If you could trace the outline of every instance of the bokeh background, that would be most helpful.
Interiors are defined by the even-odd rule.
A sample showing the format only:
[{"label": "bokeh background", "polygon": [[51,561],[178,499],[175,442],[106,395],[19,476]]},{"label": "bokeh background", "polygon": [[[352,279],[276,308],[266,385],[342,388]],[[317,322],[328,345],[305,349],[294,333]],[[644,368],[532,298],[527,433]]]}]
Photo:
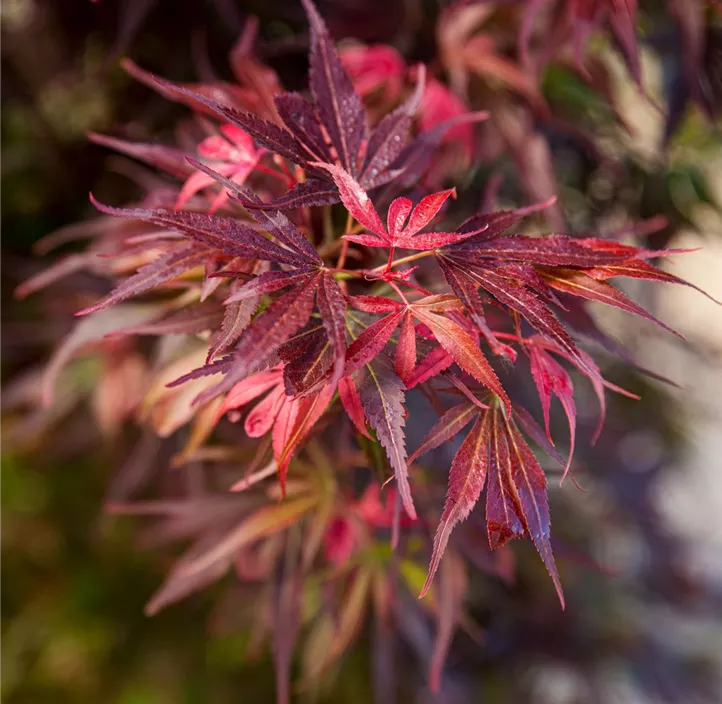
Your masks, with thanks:
[{"label": "bokeh background", "polygon": [[[249,649],[249,633],[219,603],[220,589],[210,589],[147,619],[142,607],[161,581],[172,556],[139,547],[132,520],[103,517],[102,509],[109,486],[131,448],[131,429],[104,442],[85,401],[96,379],[91,359],[75,367],[72,387],[50,411],[36,408],[37,370],[72,324],[66,296],[78,285],[102,291],[102,283],[80,274],[27,301],[13,301],[14,287],[47,264],[32,254],[33,242],[57,228],[90,216],[89,189],[115,203],[135,194],[127,161],[87,142],[86,131],[106,132],[134,139],[167,139],[183,110],[137,84],[117,67],[123,55],[164,76],[188,80],[210,70],[226,72],[226,54],[250,13],[261,18],[260,53],[292,88],[303,84],[306,42],[302,12],[296,2],[128,0],[3,0],[2,9],[2,361],[4,415],[2,461],[2,694],[6,702],[97,702],[144,703],[273,701],[273,676],[268,652]],[[579,447],[585,494],[569,486],[551,493],[558,552],[569,606],[566,612],[550,611],[529,589],[541,576],[526,545],[517,548],[522,578],[513,584],[488,586],[472,594],[472,612],[484,629],[477,642],[463,633],[454,644],[441,701],[563,703],[722,702],[722,309],[690,288],[637,285],[627,288],[636,299],[689,338],[686,344],[631,318],[607,313],[603,324],[646,366],[678,384],[664,384],[607,359],[607,376],[642,396],[641,402],[611,396],[607,426],[596,448]],[[671,223],[651,244],[702,249],[673,259],[669,269],[722,300],[722,148],[719,129],[693,110],[684,116],[667,150],[661,150],[665,118],[631,83],[618,59],[610,56],[616,109],[627,128],[617,147],[619,168],[611,176],[571,141],[549,133],[569,229],[581,231],[598,216],[640,219],[663,213]],[[344,0],[324,5],[333,34],[369,42],[392,41],[412,60],[433,58],[436,3],[419,0]],[[368,637],[364,637],[317,696],[323,701],[370,702]],[[585,119],[612,119],[569,73],[550,69],[543,81],[544,96]],[[643,49],[645,75],[652,89],[663,94],[679,47],[661,41]],[[402,685],[402,701],[432,701],[411,666]],[[666,38],[668,26],[646,26],[648,36]],[[488,177],[484,164],[475,167],[472,180]]]}]

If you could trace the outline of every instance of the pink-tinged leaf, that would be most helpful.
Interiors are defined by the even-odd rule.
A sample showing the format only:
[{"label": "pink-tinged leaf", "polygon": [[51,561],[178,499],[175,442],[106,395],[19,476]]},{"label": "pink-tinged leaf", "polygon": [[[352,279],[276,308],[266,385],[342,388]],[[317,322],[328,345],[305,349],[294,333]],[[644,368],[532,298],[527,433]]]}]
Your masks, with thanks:
[{"label": "pink-tinged leaf", "polygon": [[342,168],[333,164],[326,164],[318,162],[313,165],[329,172],[337,186],[341,200],[348,211],[358,222],[373,233],[388,240],[388,234],[376,210],[367,193],[351,175]]},{"label": "pink-tinged leaf", "polygon": [[16,298],[23,299],[29,295],[38,291],[68,276],[84,269],[90,266],[95,258],[94,254],[87,252],[80,254],[73,254],[60,258],[48,267],[42,270],[24,282],[16,288],[14,294]]},{"label": "pink-tinged leaf", "polygon": [[[222,283],[222,278],[214,275],[218,273],[222,266],[220,259],[210,259],[205,262],[203,279],[201,283],[200,296],[199,300],[202,304],[209,299]],[[241,271],[237,276],[241,277]]]},{"label": "pink-tinged leaf", "polygon": [[209,251],[205,249],[199,249],[195,244],[183,244],[167,252],[151,262],[141,267],[138,272],[118,285],[108,296],[97,303],[76,313],[77,316],[87,315],[107,308],[119,302],[146,292],[158,287],[172,280],[203,263],[209,257]]},{"label": "pink-tinged leaf", "polygon": [[377,357],[386,345],[394,331],[401,321],[405,313],[405,309],[400,309],[369,325],[351,344],[347,349],[344,375],[348,375]]},{"label": "pink-tinged leaf", "polygon": [[291,271],[273,271],[262,273],[240,287],[228,296],[224,302],[226,304],[252,299],[292,286],[302,285],[309,276],[314,274],[314,270],[310,268],[301,268]]},{"label": "pink-tinged leaf", "polygon": [[225,306],[224,316],[219,330],[212,337],[207,360],[211,361],[221,353],[231,348],[239,339],[250,323],[253,315],[258,305],[258,299],[252,298],[237,302],[231,303]]},{"label": "pink-tinged leaf", "polygon": [[421,299],[414,301],[413,306],[415,310],[424,309],[433,313],[443,313],[451,311],[462,311],[464,307],[456,295],[449,293],[445,294],[436,294],[428,295]]},{"label": "pink-tinged leaf", "polygon": [[[196,172],[187,179],[182,188],[175,203],[175,210],[182,210],[191,199],[195,195],[209,187],[218,185],[217,180],[203,173]],[[253,164],[250,163],[242,167],[235,164],[217,166],[219,172],[225,172],[239,182],[244,182],[253,169]],[[222,188],[217,193],[208,209],[208,213],[214,213],[226,203],[229,197],[226,189]]]},{"label": "pink-tinged leaf", "polygon": [[406,389],[410,389],[421,383],[422,383],[448,369],[454,362],[453,357],[442,347],[436,347],[420,362],[411,375],[406,385]]},{"label": "pink-tinged leaf", "polygon": [[405,443],[403,431],[404,421],[404,385],[394,372],[389,359],[382,355],[365,364],[359,372],[359,379],[357,386],[361,403],[370,426],[374,429],[381,444],[384,448],[395,473],[397,487],[407,514],[412,519],[417,518],[413,502],[408,477]]},{"label": "pink-tinged leaf", "polygon": [[281,118],[289,130],[293,132],[306,147],[308,151],[310,160],[316,161],[333,162],[333,157],[324,137],[322,129],[312,104],[304,97],[297,93],[288,92],[274,96],[275,105]]},{"label": "pink-tinged leaf", "polygon": [[54,351],[44,370],[42,378],[42,403],[46,408],[54,402],[54,391],[61,372],[74,355],[88,345],[100,340],[104,337],[126,327],[145,323],[155,314],[157,309],[152,306],[125,303],[111,309],[102,311],[90,317],[82,319],[76,323],[72,331],[62,341]]},{"label": "pink-tinged leaf", "polygon": [[456,189],[452,188],[447,190],[425,196],[414,208],[403,234],[406,236],[413,236],[422,229],[435,218],[441,208],[449,197],[456,197]]},{"label": "pink-tinged leaf", "polygon": [[189,335],[216,328],[220,325],[223,318],[223,313],[216,302],[210,301],[177,311],[171,314],[141,325],[136,325],[123,328],[112,333],[113,336],[136,335],[174,335],[178,334]]},{"label": "pink-tinged leaf", "polygon": [[398,247],[423,251],[424,250],[437,249],[473,236],[478,233],[474,232],[466,235],[461,235],[457,233],[434,232],[418,234],[410,237],[404,237],[397,242]]},{"label": "pink-tinged leaf", "polygon": [[526,530],[532,539],[555,586],[562,608],[565,604],[562,588],[552,551],[550,540],[550,521],[546,490],[546,478],[534,455],[513,423],[505,419],[510,461],[508,466],[510,486],[514,500]]},{"label": "pink-tinged leaf", "polygon": [[240,549],[257,541],[285,530],[288,526],[296,523],[317,504],[317,496],[300,496],[274,505],[261,508],[242,520],[239,524],[224,536],[211,548],[186,563],[178,570],[185,577],[198,574],[220,563],[227,569],[230,565],[233,557]]},{"label": "pink-tinged leaf", "polygon": [[390,246],[390,242],[374,235],[366,234],[353,234],[349,235],[344,235],[343,239],[366,247],[381,248],[387,248]]},{"label": "pink-tinged leaf", "polygon": [[242,492],[276,473],[276,465],[275,461],[271,461],[269,464],[262,468],[245,476],[233,484],[229,489],[230,492]]},{"label": "pink-tinged leaf", "polygon": [[451,465],[446,502],[436,534],[427,578],[419,596],[420,599],[428,592],[453,529],[457,523],[466,519],[478,500],[484,486],[489,466],[490,412],[482,412],[459,449]]},{"label": "pink-tinged leaf", "polygon": [[379,93],[383,95],[384,102],[394,102],[402,92],[406,70],[406,61],[395,48],[385,44],[367,45],[353,43],[343,47],[340,53],[340,57],[354,84],[355,89],[364,99],[368,97]]},{"label": "pink-tinged leaf", "polygon": [[438,693],[441,686],[441,677],[451,643],[457,626],[462,616],[463,603],[467,588],[467,583],[463,560],[456,554],[449,553],[441,566],[438,593],[438,598],[435,603],[437,615],[437,627],[429,670],[429,688],[431,692]]},{"label": "pink-tinged leaf", "polygon": [[444,413],[439,420],[431,429],[419,446],[408,459],[409,464],[413,463],[417,458],[439,447],[460,432],[479,413],[479,409],[473,405],[465,402],[453,407]]},{"label": "pink-tinged leaf", "polygon": [[277,434],[274,426],[273,443],[274,457],[277,463],[279,481],[284,494],[288,467],[298,446],[305,440],[315,424],[325,412],[336,390],[333,384],[329,384],[316,395],[298,399],[287,400],[286,405],[292,405],[296,406],[295,412],[291,413],[282,426],[282,431]]},{"label": "pink-tinged leaf", "polygon": [[607,282],[594,279],[579,270],[555,270],[542,272],[543,277],[553,288],[588,300],[595,301],[621,309],[631,314],[639,316],[656,324],[681,338],[685,339],[683,335],[661,321],[649,313],[643,308],[629,299],[620,291]]},{"label": "pink-tinged leaf", "polygon": [[521,63],[526,67],[531,67],[531,62],[529,51],[529,45],[532,34],[539,12],[545,5],[549,4],[551,0],[527,0],[524,6],[522,13],[517,44]]},{"label": "pink-tinged leaf", "polygon": [[147,221],[179,232],[207,246],[215,248],[232,256],[299,265],[306,263],[299,255],[280,247],[236,219],[191,212],[178,212],[171,210],[151,210],[131,208],[114,208],[99,203],[91,196],[91,200],[98,209],[107,214]]},{"label": "pink-tinged leaf", "polygon": [[301,166],[307,162],[307,154],[298,139],[287,130],[269,121],[250,113],[240,111],[232,107],[220,103],[197,92],[151,75],[151,80],[153,84],[170,92],[174,97],[179,96],[193,101],[219,115],[229,122],[250,135],[265,148],[272,152],[280,155]]},{"label": "pink-tinged leaf", "polygon": [[258,438],[263,436],[271,430],[282,405],[287,399],[283,386],[280,384],[275,388],[249,412],[244,423],[244,429],[247,435],[252,438]]},{"label": "pink-tinged leaf", "polygon": [[309,81],[317,112],[345,169],[355,174],[358,167],[357,161],[362,143],[366,137],[365,111],[360,97],[355,91],[351,81],[336,51],[323,21],[310,0],[302,0],[311,26],[310,80]]},{"label": "pink-tinged leaf", "polygon": [[417,84],[413,93],[406,102],[384,117],[374,130],[369,139],[364,163],[359,180],[366,185],[370,184],[381,185],[378,180],[387,170],[408,143],[409,133],[413,118],[418,109],[425,85],[425,67],[420,64],[417,76]]},{"label": "pink-tinged leaf", "polygon": [[360,434],[370,439],[372,439],[366,427],[366,423],[363,409],[360,398],[352,377],[343,377],[339,380],[338,389],[341,401],[347,414],[355,427]]},{"label": "pink-tinged leaf", "polygon": [[302,667],[304,683],[306,686],[316,681],[330,668],[334,665],[355,640],[363,623],[375,571],[374,566],[368,563],[360,566],[350,577],[348,587],[344,592],[338,613],[334,619],[326,610],[321,613],[305,643],[304,656]]},{"label": "pink-tinged leaf", "polygon": [[299,558],[300,550],[298,544],[293,542],[292,537],[286,536],[285,556],[279,577],[275,581],[272,600],[273,644],[274,666],[276,678],[276,704],[289,704],[291,700],[290,681],[293,652],[301,622],[301,605],[304,592],[303,576]]},{"label": "pink-tinged leaf", "polygon": [[457,364],[465,371],[503,400],[507,408],[511,410],[511,403],[496,374],[472,337],[461,326],[449,319],[426,311],[422,309],[414,309],[414,314],[416,318],[428,326],[441,346],[449,353]]},{"label": "pink-tinged leaf", "polygon": [[371,313],[390,313],[399,311],[403,304],[395,300],[380,296],[369,295],[350,296],[349,301],[353,307],[364,312]]},{"label": "pink-tinged leaf", "polygon": [[344,371],[346,350],[345,321],[346,302],[345,297],[338,284],[330,272],[324,270],[317,293],[316,300],[324,327],[333,347],[335,357],[332,377],[330,383],[334,386],[340,378]]},{"label": "pink-tinged leaf", "polygon": [[100,134],[89,132],[87,136],[89,141],[109,148],[132,157],[181,179],[185,179],[190,175],[192,170],[186,160],[187,154],[180,149],[154,144],[132,142]]},{"label": "pink-tinged leaf", "polygon": [[390,204],[387,215],[387,230],[393,240],[401,235],[409,215],[413,209],[413,204],[411,200],[404,197],[397,198]]},{"label": "pink-tinged leaf", "polygon": [[395,368],[398,376],[405,383],[411,376],[416,364],[417,353],[416,336],[413,319],[411,312],[407,310],[402,320],[396,348]]},{"label": "pink-tinged leaf", "polygon": [[218,413],[219,418],[230,410],[241,408],[260,396],[270,389],[279,384],[283,374],[278,370],[272,370],[273,371],[260,372],[246,378],[235,385],[226,396]]},{"label": "pink-tinged leaf", "polygon": [[576,409],[574,399],[574,390],[571,378],[566,370],[544,350],[532,345],[530,352],[530,365],[533,377],[540,397],[547,437],[553,444],[550,432],[549,415],[552,394],[556,395],[561,403],[569,423],[570,441],[569,457],[566,464],[562,481],[568,473],[574,453],[576,424]]}]

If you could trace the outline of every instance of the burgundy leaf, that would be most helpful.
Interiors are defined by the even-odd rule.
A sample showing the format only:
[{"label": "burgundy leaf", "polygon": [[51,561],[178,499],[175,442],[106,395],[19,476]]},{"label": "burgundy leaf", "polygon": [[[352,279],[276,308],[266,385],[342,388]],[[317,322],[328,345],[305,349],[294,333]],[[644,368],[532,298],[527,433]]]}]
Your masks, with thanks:
[{"label": "burgundy leaf", "polygon": [[562,468],[566,467],[566,462],[560,453],[549,440],[544,429],[540,426],[528,411],[517,403],[514,403],[514,417],[525,434]]},{"label": "burgundy leaf", "polygon": [[208,250],[199,248],[194,244],[190,243],[176,247],[140,268],[137,273],[124,281],[111,292],[108,296],[97,303],[76,313],[77,316],[86,315],[109,307],[119,302],[146,292],[159,286],[173,279],[202,264],[209,256]]},{"label": "burgundy leaf", "polygon": [[403,431],[404,419],[404,385],[394,372],[391,363],[383,354],[365,364],[358,372],[359,380],[357,386],[362,407],[370,426],[374,429],[381,444],[384,448],[395,473],[397,487],[407,514],[412,519],[417,518],[413,502],[408,477],[405,443]]},{"label": "burgundy leaf", "polygon": [[473,338],[456,323],[448,318],[418,309],[414,309],[414,316],[429,327],[439,343],[452,357],[457,364],[464,370],[502,399],[507,408],[511,410],[511,403],[499,380],[491,366],[482,353]]},{"label": "burgundy leaf", "polygon": [[574,452],[576,423],[576,409],[574,399],[574,390],[571,378],[567,371],[545,351],[536,346],[532,345],[530,349],[530,364],[533,377],[540,397],[547,437],[551,441],[549,422],[549,414],[552,394],[556,395],[561,403],[568,420],[570,435],[570,444],[569,457],[565,467],[563,479],[569,470]]},{"label": "burgundy leaf", "polygon": [[338,387],[340,398],[347,414],[358,431],[364,436],[370,439],[371,437],[366,427],[365,417],[360,398],[352,377],[348,376],[340,379]]},{"label": "burgundy leaf", "polygon": [[200,403],[225,391],[249,375],[263,368],[288,338],[305,325],[310,317],[321,274],[311,274],[301,285],[276,300],[258,316],[242,335],[234,351],[232,364],[225,369],[226,375],[224,380],[198,397],[195,402]]},{"label": "burgundy leaf", "polygon": [[511,539],[523,537],[525,529],[514,493],[510,450],[503,419],[499,419],[499,413],[492,412],[491,441],[489,451],[489,476],[486,501],[486,518],[489,543],[492,550],[502,547]]},{"label": "burgundy leaf", "polygon": [[337,53],[323,21],[311,0],[302,0],[311,26],[310,85],[319,117],[327,131],[344,168],[354,174],[358,166],[357,161],[362,142],[366,137],[365,111],[360,97],[355,91],[352,83]]},{"label": "burgundy leaf", "polygon": [[407,101],[385,116],[373,131],[369,139],[365,160],[360,175],[360,181],[365,184],[374,182],[399,155],[408,142],[409,133],[413,118],[419,106],[425,85],[425,67],[420,65],[415,90]]},{"label": "burgundy leaf", "polygon": [[369,313],[389,313],[398,311],[403,306],[399,302],[385,297],[372,295],[360,295],[351,297],[349,300],[352,305],[359,310]]},{"label": "burgundy leaf", "polygon": [[294,209],[300,207],[323,206],[339,202],[338,192],[334,184],[317,178],[310,178],[305,181],[297,184],[283,195],[267,203],[261,203],[252,206],[244,202],[244,207],[254,207],[258,209],[272,209],[281,210]]},{"label": "burgundy leaf", "polygon": [[395,367],[397,375],[405,382],[410,378],[416,365],[417,352],[416,341],[416,334],[413,319],[411,312],[407,310],[402,320],[396,350]]},{"label": "burgundy leaf", "polygon": [[271,209],[250,191],[199,162],[189,158],[190,163],[213,178],[224,186],[234,198],[240,200],[248,209],[254,220],[286,247],[298,255],[309,264],[323,264],[322,260],[315,249],[308,240],[282,212]]},{"label": "burgundy leaf", "polygon": [[556,196],[545,201],[513,210],[504,210],[492,212],[484,212],[476,214],[465,221],[456,229],[457,233],[483,232],[483,240],[495,238],[526,216],[547,208],[556,202]]},{"label": "burgundy leaf", "polygon": [[419,446],[408,459],[409,465],[419,457],[437,448],[452,438],[466,426],[475,416],[479,411],[474,405],[464,402],[448,410],[431,429]]},{"label": "burgundy leaf", "polygon": [[443,347],[437,347],[430,352],[416,367],[407,382],[406,388],[410,389],[449,368],[454,362],[453,358]]},{"label": "burgundy leaf", "polygon": [[293,132],[308,149],[310,160],[317,161],[332,162],[333,158],[325,140],[321,125],[317,117],[313,105],[301,94],[288,92],[274,96],[274,101],[279,114],[288,129]]},{"label": "burgundy leaf", "polygon": [[499,301],[516,311],[536,329],[556,342],[579,362],[584,367],[584,362],[576,346],[567,332],[546,304],[540,300],[538,295],[515,283],[502,273],[506,272],[502,266],[496,265],[496,269],[473,266],[461,259],[460,260],[447,258],[447,264],[479,284]]},{"label": "burgundy leaf", "polygon": [[283,374],[287,395],[302,397],[320,391],[319,385],[329,382],[329,371],[337,358],[323,325],[311,322],[306,328],[288,340],[278,351],[279,356],[285,363]]},{"label": "burgundy leaf", "polygon": [[478,500],[485,484],[489,463],[490,420],[491,412],[482,412],[456,454],[450,468],[448,491],[443,513],[434,540],[434,545],[427,578],[419,596],[420,599],[428,592],[448,542],[451,533],[456,524],[466,519]]},{"label": "burgundy leaf", "polygon": [[91,196],[94,205],[104,213],[134,219],[144,220],[182,233],[203,244],[215,248],[232,256],[273,261],[280,263],[300,265],[306,261],[297,254],[281,248],[249,227],[244,225],[236,219],[200,213],[174,211],[161,209],[157,210],[150,210],[134,208],[121,209],[100,204]]},{"label": "burgundy leaf", "polygon": [[293,286],[301,285],[309,276],[314,274],[315,270],[308,268],[301,268],[291,271],[272,271],[262,273],[236,290],[224,301],[228,304],[252,298],[256,298],[260,296]]},{"label": "burgundy leaf", "polygon": [[526,530],[534,543],[554,583],[562,608],[565,602],[550,543],[550,526],[549,511],[546,493],[546,478],[534,455],[513,423],[505,418],[510,460],[507,475],[514,500]]},{"label": "burgundy leaf", "polygon": [[346,363],[344,375],[348,375],[374,359],[384,348],[405,314],[404,308],[392,313],[368,326],[350,345],[346,353]]},{"label": "burgundy leaf", "polygon": [[640,306],[629,299],[620,291],[607,282],[595,279],[580,271],[556,269],[552,271],[545,271],[541,273],[549,285],[556,289],[585,299],[599,302],[615,307],[653,322],[679,337],[685,339],[683,335],[653,316]]},{"label": "burgundy leaf", "polygon": [[330,383],[335,384],[344,372],[346,348],[345,325],[345,318],[346,300],[338,284],[330,272],[324,270],[318,290],[316,299],[322,321],[332,345],[335,356],[333,374]]}]

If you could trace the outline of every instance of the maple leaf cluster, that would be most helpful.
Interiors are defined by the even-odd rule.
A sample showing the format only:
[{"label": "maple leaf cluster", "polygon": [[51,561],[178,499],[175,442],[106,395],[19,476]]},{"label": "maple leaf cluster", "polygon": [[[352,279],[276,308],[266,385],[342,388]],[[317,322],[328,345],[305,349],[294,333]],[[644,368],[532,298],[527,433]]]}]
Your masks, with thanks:
[{"label": "maple leaf cluster", "polygon": [[[245,40],[231,56],[237,84],[190,85],[168,82],[126,62],[126,70],[162,94],[193,108],[204,134],[195,152],[92,134],[92,139],[154,166],[183,183],[155,189],[133,207],[117,208],[90,199],[102,214],[92,244],[22,286],[23,296],[81,267],[119,280],[107,296],[78,312],[84,319],[52,360],[44,389],[49,400],[60,369],[74,352],[91,342],[107,345],[119,380],[142,377],[128,339],[147,335],[186,340],[162,356],[139,410],[140,419],[164,438],[190,423],[185,446],[173,460],[176,465],[234,452],[233,446],[214,445],[214,438],[243,418],[243,435],[255,441],[245,474],[227,483],[230,493],[206,500],[154,506],[168,535],[198,538],[148,607],[151,612],[219,578],[233,566],[242,580],[271,574],[274,565],[284,565],[273,620],[282,633],[275,645],[277,666],[288,674],[289,646],[300,626],[300,581],[320,555],[344,578],[346,601],[336,630],[328,612],[318,617],[308,648],[326,651],[307,666],[309,679],[323,671],[349,645],[369,603],[388,591],[389,576],[373,561],[353,563],[380,535],[398,549],[408,535],[422,536],[430,566],[420,596],[434,590],[436,570],[443,572],[433,609],[445,599],[459,600],[458,556],[452,551],[442,560],[455,527],[474,511],[484,517],[490,551],[520,537],[531,540],[565,604],[552,548],[546,476],[532,445],[572,474],[576,427],[573,376],[586,377],[600,403],[600,433],[607,389],[627,393],[607,380],[579,342],[584,337],[612,346],[585,308],[588,301],[609,305],[666,327],[609,281],[621,277],[686,284],[651,261],[668,254],[597,237],[518,234],[522,219],[554,208],[555,200],[531,184],[527,192],[541,200],[522,209],[485,209],[460,223],[454,214],[455,189],[433,190],[457,165],[437,158],[445,146],[459,147],[462,163],[474,157],[474,128],[489,115],[468,110],[462,99],[420,65],[410,69],[392,48],[348,46],[339,54],[312,1],[302,0],[310,23],[309,95],[283,91],[275,74],[252,58]],[[567,1],[553,17],[562,34],[572,32],[579,62],[586,35],[604,21],[610,24],[635,79],[639,78],[634,3]],[[454,75],[495,73],[532,103],[538,98],[527,77],[476,38],[477,52]],[[436,502],[420,459],[466,432],[449,468],[445,503]],[[440,417],[410,453],[404,428],[410,423],[406,395],[420,389]],[[539,395],[543,423],[538,423],[504,379],[529,370]],[[524,7],[519,54],[530,65],[533,19],[550,3],[530,0]],[[559,400],[568,424],[568,454],[560,453],[550,433],[551,398]],[[353,438],[356,450],[337,461],[315,441],[331,432]],[[353,468],[364,465],[379,471],[357,499],[343,489]],[[262,501],[239,505],[235,494],[266,486]],[[362,100],[381,91],[381,109],[368,110]],[[455,13],[479,6],[469,3],[445,16],[441,43]],[[442,641],[434,659],[435,684],[446,646]],[[115,512],[137,512],[137,507],[117,503]]]}]

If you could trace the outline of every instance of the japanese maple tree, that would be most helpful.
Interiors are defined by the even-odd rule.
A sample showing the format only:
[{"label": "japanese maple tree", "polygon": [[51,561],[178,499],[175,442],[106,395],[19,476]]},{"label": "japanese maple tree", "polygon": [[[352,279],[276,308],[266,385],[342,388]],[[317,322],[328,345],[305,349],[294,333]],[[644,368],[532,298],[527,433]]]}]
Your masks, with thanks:
[{"label": "japanese maple tree", "polygon": [[[575,383],[589,383],[601,406],[597,438],[605,416],[605,390],[632,395],[605,378],[582,341],[610,342],[587,310],[588,301],[611,306],[669,329],[610,281],[626,278],[690,285],[658,266],[657,259],[679,252],[650,250],[634,243],[634,236],[664,226],[659,220],[633,226],[611,239],[567,234],[519,234],[522,221],[556,208],[554,196],[517,209],[495,210],[491,191],[481,211],[465,219],[456,214],[457,188],[433,188],[453,171],[454,162],[435,160],[444,146],[462,144],[461,158],[474,156],[474,128],[490,114],[471,110],[423,65],[408,67],[392,49],[348,47],[340,55],[312,0],[302,0],[310,25],[309,93],[282,91],[278,77],[252,57],[246,40],[234,54],[237,84],[178,84],[156,77],[126,61],[127,70],[155,90],[190,107],[205,134],[194,151],[91,134],[91,139],[150,164],[177,181],[173,186],[151,190],[129,208],[91,201],[103,215],[87,252],[66,258],[21,288],[23,296],[85,266],[117,281],[108,294],[79,311],[79,331],[55,354],[45,382],[49,402],[59,370],[76,350],[91,343],[125,356],[129,341],[146,335],[183,340],[159,354],[137,416],[164,438],[188,426],[173,465],[205,460],[223,465],[214,494],[172,502],[111,502],[111,512],[157,514],[162,535],[193,541],[149,606],[150,613],[234,571],[240,580],[272,575],[278,584],[267,594],[280,701],[288,700],[291,651],[300,633],[307,632],[305,678],[310,682],[325,672],[352,643],[369,608],[384,614],[394,593],[392,565],[398,554],[429,562],[425,584],[405,585],[430,602],[442,624],[429,680],[436,689],[452,631],[462,621],[465,566],[454,537],[472,512],[484,521],[491,551],[523,537],[535,546],[564,608],[563,584],[554,557],[546,477],[537,449],[573,478],[576,431]],[[491,51],[502,76],[530,99],[524,83],[549,57],[549,52],[534,53],[536,17],[546,12],[580,67],[587,35],[608,24],[635,81],[641,83],[635,27],[636,2],[530,2],[518,6],[520,64],[512,69]],[[418,446],[409,448],[405,430],[415,419],[406,396],[413,389],[422,393],[439,416]],[[336,583],[341,600],[334,610],[302,603],[323,579]],[[551,433],[550,410],[556,397],[569,427],[560,452]],[[432,451],[455,441],[458,448],[449,468],[424,464]],[[530,374],[540,399],[534,408],[515,390],[514,376]],[[382,88],[385,115],[370,114],[362,99]],[[443,503],[432,488],[441,476],[447,487]],[[360,492],[355,488],[361,467],[370,468]],[[378,545],[393,547],[380,559]]]}]

